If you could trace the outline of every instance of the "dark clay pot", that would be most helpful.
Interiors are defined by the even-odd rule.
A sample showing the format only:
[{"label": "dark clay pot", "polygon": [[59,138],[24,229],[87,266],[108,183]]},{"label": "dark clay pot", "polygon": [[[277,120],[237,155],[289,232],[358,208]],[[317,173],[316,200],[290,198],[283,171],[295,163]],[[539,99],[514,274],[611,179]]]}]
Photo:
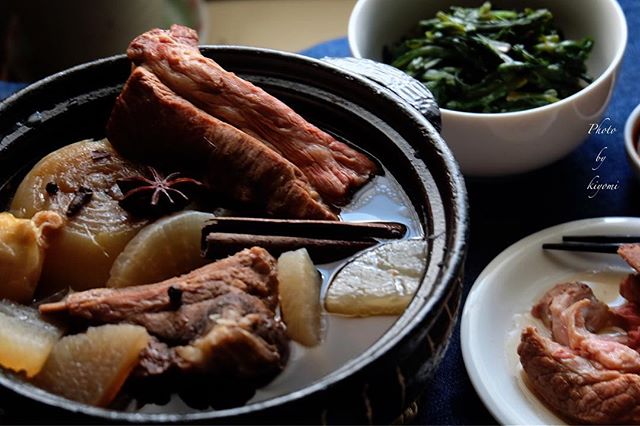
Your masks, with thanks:
[{"label": "dark clay pot", "polygon": [[[301,390],[265,401],[230,409],[182,414],[146,414],[102,409],[73,402],[35,388],[9,373],[0,373],[0,408],[5,411],[10,422],[79,423],[129,422],[272,423],[391,423],[422,393],[427,379],[443,356],[459,311],[463,265],[467,234],[467,208],[464,181],[450,151],[438,133],[439,113],[429,93],[416,81],[381,64],[351,59],[314,60],[292,54],[253,48],[227,47],[203,47],[202,51],[227,69],[253,82],[287,103],[313,123],[360,147],[380,160],[404,188],[418,214],[424,233],[431,241],[424,281],[411,304],[386,334],[364,353],[321,380]],[[76,67],[52,76],[32,85],[0,104],[0,205],[5,207],[20,177],[41,157],[61,146],[88,137],[104,137],[105,125],[114,101],[130,71],[130,64],[125,56],[116,56]]]}]

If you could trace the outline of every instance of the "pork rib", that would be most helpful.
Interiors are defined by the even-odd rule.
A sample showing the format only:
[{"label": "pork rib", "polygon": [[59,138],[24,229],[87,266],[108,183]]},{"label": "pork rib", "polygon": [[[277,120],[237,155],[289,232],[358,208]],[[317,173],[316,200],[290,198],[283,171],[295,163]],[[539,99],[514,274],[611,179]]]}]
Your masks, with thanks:
[{"label": "pork rib", "polygon": [[325,205],[299,169],[280,155],[249,135],[209,115],[177,95],[159,81],[157,77],[145,68],[139,67],[133,70],[123,90],[117,99],[107,126],[107,134],[110,141],[123,155],[142,162],[150,163],[162,168],[181,169],[200,175],[211,189],[239,202],[263,209],[269,214],[295,218],[311,218],[336,220],[337,216]]},{"label": "pork rib", "polygon": [[186,303],[175,309],[170,309],[159,312],[148,312],[140,314],[132,314],[126,317],[126,321],[138,325],[144,326],[150,334],[157,337],[164,342],[168,342],[172,344],[186,344],[206,332],[212,320],[212,316],[221,318],[223,313],[231,306],[241,315],[256,314],[267,317],[272,316],[273,310],[268,308],[261,299],[244,292],[232,290],[205,300],[193,303]]},{"label": "pork rib", "polygon": [[[156,377],[169,373],[203,374],[257,380],[271,377],[284,368],[289,353],[288,340],[284,324],[275,318],[273,313],[257,297],[241,292],[230,292],[212,299],[183,306],[177,310],[137,315],[128,318],[126,322],[142,325],[154,336],[154,341],[146,349],[135,372],[136,377]],[[176,345],[169,347],[165,342]]]},{"label": "pork rib", "polygon": [[99,288],[70,294],[63,301],[40,305],[40,312],[46,314],[60,312],[66,312],[71,315],[98,322],[106,322],[110,323],[122,321],[135,315],[172,310],[175,306],[175,299],[171,294],[179,294],[179,304],[190,304],[212,299],[230,292],[238,293],[243,292],[256,296],[263,300],[267,308],[275,310],[277,303],[277,277],[274,258],[264,249],[256,247],[242,251],[232,256],[204,266],[187,274],[157,283],[124,288]]},{"label": "pork rib", "polygon": [[94,323],[131,323],[143,326],[154,337],[143,353],[133,376],[140,378],[159,377],[179,373],[194,374],[262,381],[270,379],[284,368],[289,351],[285,324],[275,316],[278,295],[275,259],[262,248],[254,247],[181,276],[158,283],[118,289],[96,289],[69,295],[61,302],[40,305],[40,311],[47,314],[62,313]]},{"label": "pork rib", "polygon": [[284,324],[280,321],[275,319],[272,312],[255,302],[256,297],[246,295],[229,295],[223,296],[226,300],[216,303],[212,301],[208,317],[209,323],[204,333],[188,344],[173,348],[176,366],[185,373],[204,373],[243,378],[252,378],[269,377],[283,369],[288,356],[288,340]]},{"label": "pork rib", "polygon": [[603,368],[600,364],[577,355],[574,351],[543,336],[533,327],[527,327],[522,334],[518,352],[523,367],[533,387],[550,406],[580,423],[599,424],[640,424],[640,375],[620,372]]},{"label": "pork rib", "polygon": [[225,70],[214,61],[203,56],[197,48],[198,38],[194,30],[174,24],[169,31],[155,29],[147,32],[134,39],[129,46],[128,57],[136,64],[148,68],[165,84],[176,93],[210,114],[259,139],[299,167],[312,184],[325,200],[338,204],[345,202],[349,194],[365,183],[376,171],[376,165],[365,155],[338,141],[330,135],[314,126],[282,102],[254,85]]},{"label": "pork rib", "polygon": [[585,312],[585,318],[586,326],[589,330],[594,331],[599,330],[612,321],[608,306],[596,298],[592,290],[587,284],[579,282],[568,282],[557,284],[546,292],[537,304],[532,307],[531,312],[534,317],[541,319],[545,326],[551,329],[553,338],[556,342],[569,346],[569,334],[567,324],[563,317],[563,313],[576,302],[586,299],[592,302],[589,309]]}]

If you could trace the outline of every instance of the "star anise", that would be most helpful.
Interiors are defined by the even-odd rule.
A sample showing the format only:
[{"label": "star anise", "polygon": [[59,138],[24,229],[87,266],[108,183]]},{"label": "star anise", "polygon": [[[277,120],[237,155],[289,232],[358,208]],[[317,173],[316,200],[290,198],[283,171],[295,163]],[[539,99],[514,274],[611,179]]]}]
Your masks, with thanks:
[{"label": "star anise", "polygon": [[203,184],[197,180],[186,177],[180,177],[180,172],[172,173],[164,177],[154,168],[149,167],[150,178],[142,175],[131,176],[117,181],[117,184],[124,196],[119,202],[120,206],[132,214],[145,217],[158,216],[183,209]]}]

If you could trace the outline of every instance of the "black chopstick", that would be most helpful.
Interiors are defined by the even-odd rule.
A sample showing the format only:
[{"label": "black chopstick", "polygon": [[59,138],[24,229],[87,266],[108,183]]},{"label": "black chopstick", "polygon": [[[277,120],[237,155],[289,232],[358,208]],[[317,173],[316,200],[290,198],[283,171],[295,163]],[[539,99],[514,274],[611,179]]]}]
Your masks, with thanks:
[{"label": "black chopstick", "polygon": [[562,238],[563,242],[573,242],[596,243],[640,243],[640,236],[634,235],[576,235],[574,236],[563,236]]},{"label": "black chopstick", "polygon": [[582,252],[609,253],[616,253],[621,244],[640,243],[640,236],[636,235],[568,235],[562,237],[562,243],[546,243],[541,247],[546,250],[558,250]]},{"label": "black chopstick", "polygon": [[556,250],[571,251],[584,252],[607,253],[617,253],[620,244],[614,243],[601,243],[579,242],[565,242],[561,243],[547,243],[543,244],[542,248],[548,250]]}]

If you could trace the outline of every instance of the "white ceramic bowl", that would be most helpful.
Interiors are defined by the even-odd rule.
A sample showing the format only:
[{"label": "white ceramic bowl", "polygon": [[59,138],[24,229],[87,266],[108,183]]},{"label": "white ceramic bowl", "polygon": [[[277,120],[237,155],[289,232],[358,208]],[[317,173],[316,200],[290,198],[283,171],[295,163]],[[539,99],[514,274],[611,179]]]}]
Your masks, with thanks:
[{"label": "white ceramic bowl", "polygon": [[[587,138],[590,124],[599,123],[610,99],[627,42],[627,26],[623,11],[615,0],[517,0],[492,0],[493,8],[548,8],[556,18],[556,22],[567,38],[575,39],[591,36],[594,40],[594,47],[587,64],[589,73],[595,81],[574,95],[553,104],[524,111],[508,113],[471,113],[442,109],[443,135],[465,174],[473,176],[497,176],[526,172],[549,164],[568,154]],[[433,17],[437,11],[447,9],[452,5],[477,7],[482,3],[477,0],[358,0],[351,15],[349,25],[349,45],[354,56],[381,61],[383,48],[400,40],[415,27],[419,20]]]},{"label": "white ceramic bowl", "polygon": [[640,154],[638,150],[640,143],[640,105],[638,105],[632,112],[626,122],[624,131],[625,147],[628,159],[636,175],[640,178]]}]

